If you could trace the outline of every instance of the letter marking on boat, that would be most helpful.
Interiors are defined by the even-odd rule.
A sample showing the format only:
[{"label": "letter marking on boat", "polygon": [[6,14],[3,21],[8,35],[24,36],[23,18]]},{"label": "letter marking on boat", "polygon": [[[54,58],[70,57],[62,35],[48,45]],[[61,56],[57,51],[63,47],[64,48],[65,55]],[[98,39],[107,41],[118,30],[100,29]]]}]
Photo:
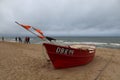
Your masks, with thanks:
[{"label": "letter marking on boat", "polygon": [[60,49],[61,51],[60,47],[57,47],[56,52],[56,53],[60,53]]},{"label": "letter marking on boat", "polygon": [[74,50],[63,48],[57,47],[56,52],[56,53],[61,54],[69,55],[73,55],[74,54]]}]

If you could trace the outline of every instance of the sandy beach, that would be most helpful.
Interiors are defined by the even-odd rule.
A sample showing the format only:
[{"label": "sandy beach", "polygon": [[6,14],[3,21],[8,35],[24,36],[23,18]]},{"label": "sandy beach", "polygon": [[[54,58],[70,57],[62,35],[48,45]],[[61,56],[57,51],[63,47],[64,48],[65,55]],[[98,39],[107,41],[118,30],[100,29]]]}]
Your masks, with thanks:
[{"label": "sandy beach", "polygon": [[54,69],[54,68],[50,62],[47,62],[45,55],[45,50],[42,46],[41,44],[27,44],[8,42],[0,42],[0,80],[120,80],[120,50],[118,49],[99,48],[96,49],[96,54],[94,60],[90,63],[86,65],[75,67],[64,69]]}]

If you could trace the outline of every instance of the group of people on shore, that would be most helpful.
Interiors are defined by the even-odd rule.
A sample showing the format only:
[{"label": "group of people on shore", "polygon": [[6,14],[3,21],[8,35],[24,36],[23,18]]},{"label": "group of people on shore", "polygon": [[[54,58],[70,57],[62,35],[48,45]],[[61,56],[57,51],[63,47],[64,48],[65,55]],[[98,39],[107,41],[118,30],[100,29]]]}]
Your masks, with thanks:
[{"label": "group of people on shore", "polygon": [[[24,40],[20,37],[15,37],[15,41],[21,43],[24,41],[24,43],[29,44],[30,44],[30,37],[26,36],[24,39]],[[4,43],[5,39],[2,35],[1,40],[2,41],[3,41]]]},{"label": "group of people on shore", "polygon": [[[24,40],[24,43],[29,44],[30,44],[30,37],[26,36]],[[18,42],[22,43],[23,41],[21,37],[15,37],[15,41]]]}]

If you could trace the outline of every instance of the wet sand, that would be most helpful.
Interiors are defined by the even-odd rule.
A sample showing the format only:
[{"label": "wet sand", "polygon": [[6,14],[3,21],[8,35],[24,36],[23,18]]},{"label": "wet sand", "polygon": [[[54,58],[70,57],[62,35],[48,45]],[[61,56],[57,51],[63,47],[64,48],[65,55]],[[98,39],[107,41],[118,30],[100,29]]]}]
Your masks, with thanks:
[{"label": "wet sand", "polygon": [[64,69],[54,69],[54,68],[50,62],[47,62],[45,55],[45,49],[43,49],[42,45],[38,44],[26,44],[7,42],[0,42],[0,80],[120,80],[120,50],[118,49],[117,49],[97,48],[95,57],[93,61],[86,65],[75,67]]}]

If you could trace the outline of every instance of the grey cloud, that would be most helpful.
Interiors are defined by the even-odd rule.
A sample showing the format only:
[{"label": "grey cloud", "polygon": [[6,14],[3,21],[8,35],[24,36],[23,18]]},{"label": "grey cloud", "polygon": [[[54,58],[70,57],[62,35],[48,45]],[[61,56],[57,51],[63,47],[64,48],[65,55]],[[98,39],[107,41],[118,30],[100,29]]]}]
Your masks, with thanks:
[{"label": "grey cloud", "polygon": [[20,33],[21,35],[25,34],[29,34],[29,33],[23,30],[14,23],[16,20],[22,23],[28,24],[36,27],[39,28],[48,35],[78,35],[82,36],[87,35],[109,35],[116,35],[120,36],[120,8],[119,10],[120,5],[120,1],[118,0],[11,0],[11,2],[7,0],[4,0],[0,1],[0,34],[7,34],[11,33],[19,35],[18,34]]}]

